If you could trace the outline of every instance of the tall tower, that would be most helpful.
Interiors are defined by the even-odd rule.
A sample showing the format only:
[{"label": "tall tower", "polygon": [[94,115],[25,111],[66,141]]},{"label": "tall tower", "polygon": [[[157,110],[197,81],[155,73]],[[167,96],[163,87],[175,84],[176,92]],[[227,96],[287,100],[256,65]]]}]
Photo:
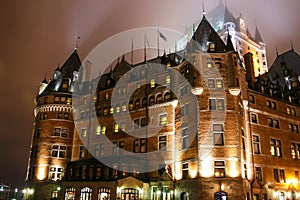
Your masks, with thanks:
[{"label": "tall tower", "polygon": [[255,32],[254,36],[252,36],[241,14],[239,17],[235,17],[229,10],[227,6],[220,1],[220,4],[207,15],[209,15],[208,19],[211,21],[212,25],[219,34],[225,43],[227,40],[228,32],[231,37],[231,39],[235,49],[238,53],[240,57],[241,61],[243,61],[243,56],[248,53],[252,53],[254,62],[253,63],[255,77],[256,77],[268,71],[266,52],[266,46],[264,42],[256,24]]},{"label": "tall tower", "polygon": [[74,123],[72,113],[72,93],[74,84],[78,79],[78,71],[81,65],[81,62],[76,50],[75,50],[63,65],[63,66],[55,70],[50,81],[43,80],[40,86],[39,92],[35,100],[35,107],[34,112],[35,120],[33,126],[33,132],[30,156],[28,165],[27,182],[27,187],[34,189],[34,193],[42,193],[38,196],[44,196],[49,195],[48,191],[53,189],[55,182],[62,179],[65,173],[66,163],[71,160],[72,148],[74,129]]}]

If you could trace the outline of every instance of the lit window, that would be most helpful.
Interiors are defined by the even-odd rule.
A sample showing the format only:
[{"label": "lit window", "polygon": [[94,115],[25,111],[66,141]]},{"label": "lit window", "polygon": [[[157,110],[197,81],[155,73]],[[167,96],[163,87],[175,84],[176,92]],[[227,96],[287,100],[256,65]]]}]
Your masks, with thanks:
[{"label": "lit window", "polygon": [[281,141],[277,139],[270,139],[270,145],[271,149],[270,149],[272,157],[273,156],[282,157],[282,150]]},{"label": "lit window", "polygon": [[220,88],[219,89],[224,87],[223,80],[216,80],[216,88]]},{"label": "lit window", "polygon": [[159,124],[162,125],[166,125],[167,123],[167,114],[163,114],[159,116]]},{"label": "lit window", "polygon": [[130,111],[133,110],[134,106],[133,107],[133,102],[131,100],[129,103],[129,109]]},{"label": "lit window", "polygon": [[99,187],[98,194],[98,199],[101,200],[109,200],[110,198],[110,189],[106,187],[101,187],[100,189]]},{"label": "lit window", "polygon": [[99,126],[97,126],[96,131],[96,135],[100,135],[101,133],[101,127]]},{"label": "lit window", "polygon": [[225,109],[224,100],[225,99],[217,99],[217,106],[219,111],[221,111]]},{"label": "lit window", "polygon": [[159,139],[158,146],[159,151],[166,151],[167,149],[167,136],[159,136],[158,139]]},{"label": "lit window", "polygon": [[281,184],[282,183],[286,183],[285,172],[283,169],[280,169],[279,171],[280,179]]},{"label": "lit window", "polygon": [[126,129],[126,123],[124,121],[120,123],[120,129],[123,131],[127,130]]},{"label": "lit window", "polygon": [[104,117],[105,116],[108,115],[108,108],[106,107],[104,107],[103,112]]},{"label": "lit window", "polygon": [[101,127],[101,132],[103,135],[106,134],[106,126],[105,125]]},{"label": "lit window", "polygon": [[207,65],[208,68],[213,68],[214,66],[214,64],[210,62],[208,62]]},{"label": "lit window", "polygon": [[213,133],[214,145],[219,146],[225,145],[224,144],[224,133],[223,124],[213,124]]},{"label": "lit window", "polygon": [[214,161],[214,176],[217,178],[224,178],[225,176],[225,161]]},{"label": "lit window", "polygon": [[65,102],[69,105],[73,104],[72,103],[72,99],[71,98],[67,98],[67,102]]},{"label": "lit window", "polygon": [[255,179],[260,182],[261,180],[262,182],[262,171],[261,167],[255,167]]},{"label": "lit window", "polygon": [[85,158],[86,154],[86,148],[85,147],[81,145],[79,149],[79,158]]},{"label": "lit window", "polygon": [[127,110],[127,107],[124,103],[121,108],[123,113],[124,112]]},{"label": "lit window", "polygon": [[81,131],[81,135],[82,137],[86,137],[87,135],[87,129],[83,128]]},{"label": "lit window", "polygon": [[213,43],[209,43],[209,51],[214,52],[215,50],[215,44]]},{"label": "lit window", "polygon": [[288,123],[288,127],[290,132],[297,133],[299,133],[298,125],[290,123]]},{"label": "lit window", "polygon": [[62,180],[62,178],[64,175],[64,171],[62,167],[51,166],[49,169],[49,179],[55,181]]},{"label": "lit window", "polygon": [[117,133],[119,132],[119,125],[120,124],[116,123],[114,125],[114,132]]},{"label": "lit window", "polygon": [[114,108],[112,107],[109,108],[109,113],[110,115],[114,113],[113,112]]},{"label": "lit window", "polygon": [[155,79],[151,79],[150,84],[151,89],[152,88],[155,87]]},{"label": "lit window", "polygon": [[171,79],[169,74],[168,76],[167,74],[166,79],[166,84],[170,84]]},{"label": "lit window", "polygon": [[68,187],[67,189],[66,187],[65,194],[65,199],[68,200],[75,200],[75,189],[72,187]]},{"label": "lit window", "polygon": [[92,189],[87,187],[83,188],[81,188],[80,195],[80,200],[91,200],[92,198]]},{"label": "lit window", "polygon": [[120,106],[118,105],[117,104],[115,109],[116,113],[119,113],[120,111]]},{"label": "lit window", "polygon": [[66,145],[62,145],[54,144],[53,146],[52,144],[51,157],[58,158],[65,158],[66,156],[66,149],[67,149]]}]

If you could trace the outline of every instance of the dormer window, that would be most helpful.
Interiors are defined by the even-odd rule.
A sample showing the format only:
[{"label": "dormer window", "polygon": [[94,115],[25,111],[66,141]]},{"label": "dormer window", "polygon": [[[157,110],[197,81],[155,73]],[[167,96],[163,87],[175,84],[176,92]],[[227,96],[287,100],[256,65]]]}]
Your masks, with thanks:
[{"label": "dormer window", "polygon": [[213,43],[209,43],[209,51],[211,52],[215,52],[215,44]]}]

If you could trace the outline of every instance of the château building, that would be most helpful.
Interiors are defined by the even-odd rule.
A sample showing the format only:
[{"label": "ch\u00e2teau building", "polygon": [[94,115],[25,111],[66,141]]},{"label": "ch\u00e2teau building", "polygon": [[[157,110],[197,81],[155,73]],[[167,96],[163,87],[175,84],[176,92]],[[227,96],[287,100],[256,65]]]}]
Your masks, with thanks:
[{"label": "ch\u00e2teau building", "polygon": [[[84,66],[81,71],[81,62],[76,49],[63,65],[55,70],[51,79],[42,81],[35,103],[34,113],[35,117],[26,186],[34,191],[27,199],[63,199],[67,200],[138,199],[165,200],[186,199],[245,199],[249,200],[290,199],[300,199],[299,173],[300,169],[299,103],[300,57],[293,49],[278,56],[268,71],[265,55],[265,46],[258,31],[254,39],[249,34],[241,18],[234,18],[226,8],[226,17],[222,29],[215,29],[204,13],[199,25],[183,50],[149,59],[137,64],[129,64],[124,56],[109,70],[92,81],[87,81],[88,68]],[[250,44],[250,49],[244,48]]]}]

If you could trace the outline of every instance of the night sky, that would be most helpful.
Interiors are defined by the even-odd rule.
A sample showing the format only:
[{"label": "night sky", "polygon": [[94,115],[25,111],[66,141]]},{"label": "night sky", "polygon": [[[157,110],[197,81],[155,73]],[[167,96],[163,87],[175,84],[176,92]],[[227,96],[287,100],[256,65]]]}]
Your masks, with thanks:
[{"label": "night sky", "polygon": [[[180,32],[184,32],[185,27],[190,27],[195,22],[202,18],[202,0],[41,0],[29,0],[25,1],[15,0],[1,0],[0,5],[0,80],[1,101],[0,108],[1,113],[0,130],[0,181],[13,187],[23,187],[26,174],[33,123],[33,111],[34,105],[33,100],[37,93],[39,85],[46,75],[48,80],[58,65],[62,65],[75,48],[75,36],[79,34],[81,38],[79,42],[79,55],[83,61],[85,56],[100,42],[113,35],[129,29],[143,27],[159,27],[172,29]],[[228,7],[237,18],[241,12],[251,32],[254,36],[255,21],[266,44],[269,66],[274,60],[276,46],[281,54],[290,49],[292,40],[296,51],[300,51],[300,38],[298,34],[300,30],[300,11],[300,0],[227,0]],[[206,13],[219,4],[220,0],[204,0]]]}]

